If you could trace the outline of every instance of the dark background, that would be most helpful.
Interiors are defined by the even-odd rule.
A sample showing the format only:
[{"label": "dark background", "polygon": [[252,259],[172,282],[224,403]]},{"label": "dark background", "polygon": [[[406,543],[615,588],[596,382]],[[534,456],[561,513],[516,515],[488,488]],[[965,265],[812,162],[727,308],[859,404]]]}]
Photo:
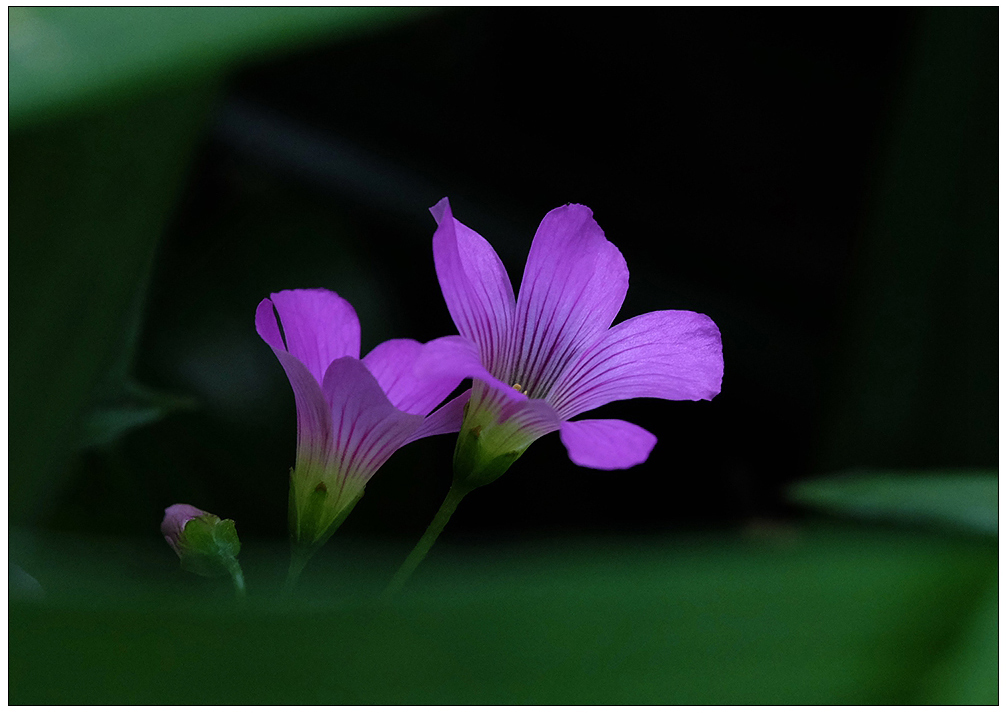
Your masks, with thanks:
[{"label": "dark background", "polygon": [[[397,335],[428,340],[454,331],[432,271],[430,204],[450,195],[457,216],[493,243],[516,281],[537,223],[548,210],[567,202],[585,203],[629,262],[631,287],[619,320],[656,309],[687,309],[709,314],[722,329],[726,369],[722,393],[710,403],[641,401],[611,404],[592,414],[636,421],[660,438],[648,463],[609,474],[573,466],[555,435],[541,438],[501,481],[470,496],[444,537],[521,536],[545,532],[660,531],[728,526],[800,516],[781,497],[783,485],[814,474],[857,468],[993,467],[996,461],[996,11],[715,9],[473,9],[431,13],[376,34],[256,61],[227,76],[205,122],[153,264],[133,373],[144,385],[194,399],[189,406],[74,460],[67,483],[42,519],[49,527],[133,533],[154,527],[164,506],[181,500],[236,519],[245,537],[284,538],[287,474],[294,458],[294,403],[282,370],[252,329],[255,304],[273,290],[321,286],[335,290],[355,304],[363,326],[363,350]],[[406,539],[418,535],[449,486],[451,437],[438,437],[406,447],[375,478],[343,532]]]}]

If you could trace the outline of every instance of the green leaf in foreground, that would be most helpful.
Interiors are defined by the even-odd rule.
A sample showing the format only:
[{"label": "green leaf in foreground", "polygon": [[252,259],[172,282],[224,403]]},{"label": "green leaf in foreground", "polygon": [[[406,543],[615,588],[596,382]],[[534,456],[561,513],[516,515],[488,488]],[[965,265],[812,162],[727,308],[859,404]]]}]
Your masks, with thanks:
[{"label": "green leaf in foreground", "polygon": [[[169,577],[162,543],[151,554],[125,541],[12,537],[12,555],[46,590],[47,598],[10,600],[10,703],[15,704],[261,704],[432,705],[911,704],[946,661],[948,687],[933,695],[940,702],[975,701],[972,685],[960,692],[958,671],[987,660],[984,651],[956,656],[952,645],[969,632],[978,602],[996,568],[997,547],[990,539],[961,538],[940,534],[849,526],[839,529],[800,529],[783,541],[738,537],[530,540],[506,548],[444,543],[399,598],[382,608],[372,604],[406,549],[342,541],[325,550],[293,599],[253,595],[239,608],[213,594],[214,581]],[[274,572],[276,593],[287,556],[282,543],[263,559],[253,544],[242,549],[247,570],[256,579]],[[981,691],[990,691],[987,675],[973,668]]]},{"label": "green leaf in foreground", "polygon": [[926,679],[921,699],[925,705],[995,705],[999,703],[998,696],[999,672],[998,582],[994,575],[970,618],[954,640],[946,656]]},{"label": "green leaf in foreground", "polygon": [[909,473],[886,472],[873,474],[848,474],[797,483],[789,491],[793,501],[838,514],[863,518],[938,524],[964,530],[995,535],[998,531],[998,478],[996,472],[971,472]]}]

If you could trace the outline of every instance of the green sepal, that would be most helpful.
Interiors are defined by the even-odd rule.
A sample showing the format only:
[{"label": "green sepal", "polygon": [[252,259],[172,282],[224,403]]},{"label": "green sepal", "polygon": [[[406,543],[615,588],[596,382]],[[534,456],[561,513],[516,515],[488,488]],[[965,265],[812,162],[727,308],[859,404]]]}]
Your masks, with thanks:
[{"label": "green sepal", "polygon": [[234,521],[230,519],[223,520],[212,514],[191,518],[186,524],[178,544],[181,567],[185,570],[202,576],[211,577],[233,574],[239,568],[237,558],[240,551],[240,545]]},{"label": "green sepal", "polygon": [[327,487],[323,482],[319,482],[309,493],[305,503],[299,509],[295,488],[295,472],[292,468],[291,473],[288,514],[291,542],[301,550],[307,550],[312,553],[323,545],[346,519],[364,494],[363,489],[343,508],[334,514]]},{"label": "green sepal", "polygon": [[486,448],[482,436],[482,427],[476,426],[469,428],[463,428],[456,443],[453,466],[454,483],[466,491],[489,484],[502,476],[519,457],[523,454],[527,447],[498,454]]},{"label": "green sepal", "polygon": [[364,494],[363,488],[351,502],[336,515],[327,526],[321,527],[325,516],[324,505],[326,493],[321,490],[314,490],[299,520],[295,500],[295,493],[292,479],[290,492],[289,521],[291,537],[291,561],[285,591],[290,592],[304,567],[311,558],[327,541],[347,518]]}]

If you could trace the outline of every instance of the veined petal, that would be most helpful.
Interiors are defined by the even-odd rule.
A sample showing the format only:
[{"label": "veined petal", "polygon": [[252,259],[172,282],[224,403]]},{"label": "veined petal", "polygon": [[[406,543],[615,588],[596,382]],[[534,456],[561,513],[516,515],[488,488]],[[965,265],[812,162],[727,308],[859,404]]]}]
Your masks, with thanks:
[{"label": "veined petal", "polygon": [[331,426],[330,411],[319,382],[298,359],[285,350],[276,321],[272,301],[265,299],[258,305],[256,313],[256,329],[260,336],[269,344],[284,370],[294,392],[297,422],[297,459],[299,463],[322,463],[326,460],[327,447]]},{"label": "veined petal", "polygon": [[[321,385],[326,370],[333,360],[345,356],[358,357],[360,349],[360,327],[356,314],[351,304],[333,292],[325,289],[299,289],[281,291],[270,296],[280,320],[284,341],[280,346],[302,362]],[[263,337],[274,349],[279,346],[272,341],[275,336]]]},{"label": "veined petal", "polygon": [[544,397],[567,364],[585,347],[597,340],[610,326],[624,301],[628,286],[628,268],[619,250],[607,240],[588,207],[571,204],[553,210],[545,216],[537,231],[530,250],[518,297],[515,321],[516,358],[513,373],[502,377],[521,383],[532,397]]},{"label": "veined petal", "polygon": [[526,395],[492,375],[483,364],[479,354],[479,349],[474,342],[465,337],[456,335],[435,339],[425,344],[424,349],[416,361],[414,369],[418,378],[428,380],[455,380],[456,385],[461,379],[468,378],[478,379],[499,389],[507,400],[520,402],[529,399]]},{"label": "veined petal", "polygon": [[480,357],[488,369],[495,374],[501,374],[507,362],[515,307],[513,287],[502,263],[496,253],[486,240],[454,218],[447,197],[430,209],[439,225],[432,240],[436,272],[449,311],[460,333],[474,342],[479,349]]},{"label": "veined petal", "polygon": [[719,393],[723,374],[723,358],[720,332],[713,320],[705,315],[689,311],[670,310],[647,313],[625,321],[607,331],[598,341],[572,362],[554,386],[548,397],[564,420],[581,413],[612,401],[642,397],[651,397],[672,400],[709,400]]},{"label": "veined petal", "polygon": [[294,393],[297,425],[297,465],[325,463],[328,457],[329,441],[332,428],[330,410],[319,384],[301,363],[289,353],[273,348],[274,353],[285,371]]},{"label": "veined petal", "polygon": [[409,443],[430,436],[457,432],[461,427],[463,421],[466,405],[470,399],[471,389],[466,391],[429,415],[423,422],[419,429],[410,436],[405,443]]},{"label": "veined petal", "polygon": [[624,469],[637,465],[646,461],[657,440],[655,436],[641,427],[623,420],[605,419],[588,419],[563,423],[560,429],[560,437],[571,459],[575,464],[586,467],[605,470]]},{"label": "veined petal", "polygon": [[561,427],[561,422],[555,409],[547,401],[540,399],[530,399],[522,403],[511,403],[503,408],[501,415],[501,429],[510,428],[514,430],[515,434],[520,433],[534,440],[554,431]]},{"label": "veined petal", "polygon": [[424,416],[404,413],[393,406],[376,380],[361,360],[351,357],[343,357],[332,362],[325,374],[322,387],[331,405],[332,429],[330,458],[326,465],[326,473],[338,477],[338,483],[325,483],[331,497],[338,499],[341,492],[362,487],[384,462],[418,430],[424,421]]},{"label": "veined petal", "polygon": [[425,377],[418,375],[414,369],[417,361],[428,348],[425,344],[409,339],[393,339],[380,344],[363,358],[363,362],[382,388],[390,401],[397,409],[412,414],[427,415],[457,387],[463,377],[448,375]]}]

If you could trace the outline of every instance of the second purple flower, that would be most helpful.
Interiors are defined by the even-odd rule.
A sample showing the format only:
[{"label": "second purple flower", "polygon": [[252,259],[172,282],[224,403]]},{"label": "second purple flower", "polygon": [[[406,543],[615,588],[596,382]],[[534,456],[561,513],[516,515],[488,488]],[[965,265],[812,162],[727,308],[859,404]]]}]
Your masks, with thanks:
[{"label": "second purple flower", "polygon": [[294,393],[297,416],[297,455],[290,481],[290,526],[292,542],[303,551],[310,551],[324,543],[361,497],[366,483],[397,449],[422,437],[458,431],[467,394],[434,411],[462,379],[451,375],[415,376],[414,366],[430,347],[413,340],[399,339],[385,341],[360,360],[360,326],[353,306],[335,293],[321,288],[276,292],[258,305],[255,320],[257,332],[272,349],[286,373]]}]

